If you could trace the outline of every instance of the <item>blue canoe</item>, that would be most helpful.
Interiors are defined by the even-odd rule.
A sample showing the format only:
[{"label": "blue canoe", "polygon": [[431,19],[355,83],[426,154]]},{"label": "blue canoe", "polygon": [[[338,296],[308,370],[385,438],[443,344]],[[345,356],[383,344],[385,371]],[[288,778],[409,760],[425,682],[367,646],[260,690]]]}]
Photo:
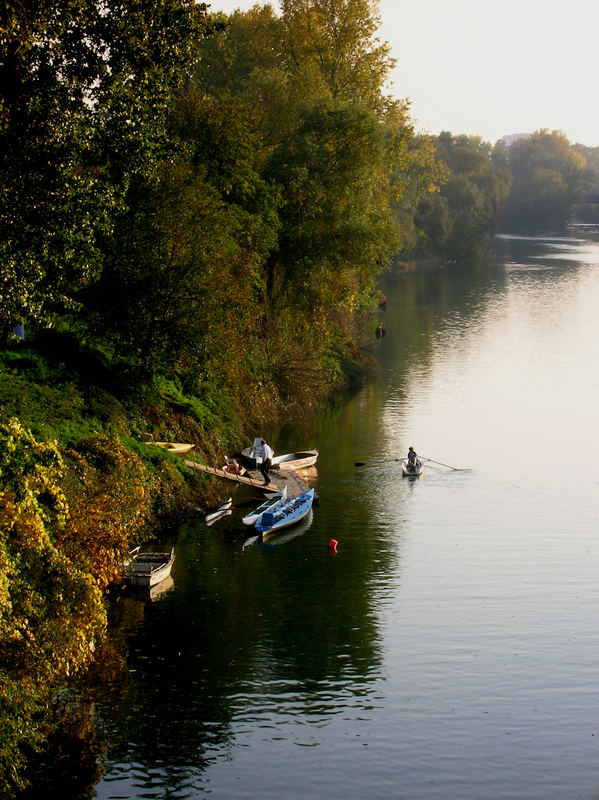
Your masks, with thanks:
[{"label": "blue canoe", "polygon": [[296,523],[308,515],[313,503],[314,495],[314,490],[313,488],[297,496],[290,499],[274,511],[265,511],[259,520],[255,525],[256,530],[263,534],[272,532]]}]

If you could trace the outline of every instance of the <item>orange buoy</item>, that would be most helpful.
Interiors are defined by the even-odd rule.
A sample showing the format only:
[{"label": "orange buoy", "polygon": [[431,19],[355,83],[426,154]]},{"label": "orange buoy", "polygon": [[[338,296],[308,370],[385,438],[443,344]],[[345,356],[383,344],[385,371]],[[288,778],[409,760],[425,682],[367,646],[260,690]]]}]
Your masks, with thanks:
[{"label": "orange buoy", "polygon": [[337,547],[338,541],[335,539],[331,538],[328,543],[328,546],[331,551],[336,552],[337,552]]}]

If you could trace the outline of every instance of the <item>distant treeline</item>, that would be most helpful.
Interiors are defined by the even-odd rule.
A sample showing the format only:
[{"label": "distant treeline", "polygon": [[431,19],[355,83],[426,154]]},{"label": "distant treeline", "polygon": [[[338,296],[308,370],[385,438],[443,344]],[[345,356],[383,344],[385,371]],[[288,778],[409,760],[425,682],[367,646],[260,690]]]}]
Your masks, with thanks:
[{"label": "distant treeline", "polygon": [[495,163],[507,166],[512,176],[512,181],[508,202],[499,222],[502,231],[524,233],[563,232],[574,214],[585,204],[591,209],[599,200],[599,148],[590,148],[579,145],[571,145],[564,134],[558,131],[541,130],[528,137],[520,138],[506,148],[501,142],[496,145],[494,156]]},{"label": "distant treeline", "polygon": [[499,231],[530,234],[564,232],[572,219],[591,222],[599,221],[599,149],[570,144],[565,135],[559,131],[540,130],[528,136],[520,137],[508,145],[501,139],[492,147],[476,137],[456,136],[443,132],[435,140],[436,156],[446,168],[446,180],[437,192],[420,200],[415,220],[421,242],[429,250],[441,255],[459,257],[470,255],[487,243],[489,235]]}]

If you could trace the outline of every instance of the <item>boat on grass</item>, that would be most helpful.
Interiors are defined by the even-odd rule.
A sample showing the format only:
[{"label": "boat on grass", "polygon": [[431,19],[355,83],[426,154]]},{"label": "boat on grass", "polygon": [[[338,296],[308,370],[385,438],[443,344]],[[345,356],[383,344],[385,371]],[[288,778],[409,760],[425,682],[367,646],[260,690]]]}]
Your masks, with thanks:
[{"label": "boat on grass", "polygon": [[[272,457],[272,469],[291,470],[299,470],[306,469],[315,465],[319,454],[317,450],[303,450],[295,452],[288,453]],[[262,462],[261,451],[261,438],[256,438],[251,446],[246,448],[241,451],[241,455],[251,467],[259,467]]]},{"label": "boat on grass", "polygon": [[274,511],[287,501],[287,486],[284,486],[282,490],[271,495],[260,505],[254,510],[243,517],[242,521],[245,525],[252,526],[258,522],[265,511]]},{"label": "boat on grass", "polygon": [[314,489],[312,488],[290,499],[273,511],[268,510],[262,513],[260,520],[255,524],[255,528],[261,533],[265,535],[289,526],[298,522],[308,515],[312,507],[314,498]]},{"label": "boat on grass", "polygon": [[416,477],[422,474],[423,470],[422,462],[418,459],[413,463],[407,461],[407,459],[402,461],[402,476],[407,477]]},{"label": "boat on grass", "polygon": [[194,448],[195,444],[172,442],[151,442],[154,444],[174,454],[179,455],[184,455],[191,451],[190,450]]},{"label": "boat on grass", "polygon": [[229,497],[224,503],[212,512],[210,512],[205,515],[205,522],[210,523],[214,521],[227,513],[230,514],[232,505],[232,497]]},{"label": "boat on grass", "polygon": [[132,549],[121,573],[121,581],[133,586],[153,587],[167,579],[170,575],[175,558],[174,547],[167,550],[144,550],[139,546]]}]

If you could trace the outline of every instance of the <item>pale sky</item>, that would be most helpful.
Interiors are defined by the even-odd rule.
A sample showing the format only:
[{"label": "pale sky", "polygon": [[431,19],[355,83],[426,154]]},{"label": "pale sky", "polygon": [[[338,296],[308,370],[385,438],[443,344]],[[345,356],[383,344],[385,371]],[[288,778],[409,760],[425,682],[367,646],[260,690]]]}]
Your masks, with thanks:
[{"label": "pale sky", "polygon": [[[595,0],[395,0],[380,0],[381,27],[378,38],[389,43],[397,65],[393,73],[389,94],[410,100],[412,119],[418,132],[437,134],[444,129],[454,134],[478,135],[493,144],[504,135],[528,133],[544,128],[563,131],[571,143],[599,146],[599,107],[596,80],[598,72],[599,3]],[[212,0],[212,11],[247,10],[256,4],[255,0]],[[279,3],[275,0],[271,3],[278,13]]]}]

